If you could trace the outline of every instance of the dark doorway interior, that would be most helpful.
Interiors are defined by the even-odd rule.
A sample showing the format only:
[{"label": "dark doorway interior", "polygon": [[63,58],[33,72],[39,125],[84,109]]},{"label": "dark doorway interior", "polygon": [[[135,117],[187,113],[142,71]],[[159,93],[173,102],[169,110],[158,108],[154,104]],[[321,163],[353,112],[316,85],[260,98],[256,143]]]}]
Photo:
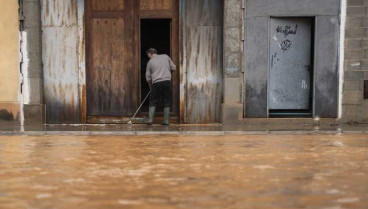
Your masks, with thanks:
[{"label": "dark doorway interior", "polygon": [[[159,54],[166,54],[171,56],[171,19],[141,19],[140,25],[141,29],[141,35],[140,33],[141,41],[141,86],[141,103],[149,92],[149,87],[146,81],[145,73],[146,71],[146,66],[149,59],[146,54],[147,49],[152,47],[156,49]],[[142,112],[148,112],[149,104],[149,100],[148,98],[142,107]],[[161,103],[157,108],[157,112],[162,112],[162,108]]]}]

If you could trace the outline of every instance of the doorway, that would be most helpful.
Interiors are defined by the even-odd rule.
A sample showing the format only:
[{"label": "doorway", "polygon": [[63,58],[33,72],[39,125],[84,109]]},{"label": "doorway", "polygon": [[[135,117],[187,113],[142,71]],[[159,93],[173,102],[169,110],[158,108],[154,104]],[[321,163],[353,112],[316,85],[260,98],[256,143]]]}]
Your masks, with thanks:
[{"label": "doorway", "polygon": [[[147,63],[148,63],[149,59],[146,54],[147,49],[151,48],[155,48],[158,52],[158,54],[165,54],[171,57],[171,19],[140,19],[140,52],[141,68],[140,72],[141,78],[141,103],[143,101],[150,90],[145,77]],[[141,111],[143,114],[148,112],[149,106],[149,101],[148,98],[143,105]],[[162,105],[160,102],[156,109],[158,113],[163,111]]]},{"label": "doorway", "polygon": [[[82,119],[84,116],[87,123],[126,123],[134,114],[148,93],[149,88],[145,78],[145,70],[148,59],[144,52],[151,47],[156,48],[160,54],[170,55],[178,70],[173,73],[173,105],[171,109],[171,122],[179,122],[179,107],[180,103],[179,96],[180,83],[179,54],[179,39],[178,0],[157,1],[121,0],[85,0],[86,46],[86,87],[83,98],[85,102],[82,108]],[[148,100],[136,118],[139,122],[148,111]],[[159,106],[157,116],[160,116],[161,109]]]},{"label": "doorway", "polygon": [[312,117],[313,111],[313,79],[314,23],[314,18],[304,17],[283,17],[281,18],[271,18],[270,55],[269,91],[268,108],[269,106],[269,117]]}]

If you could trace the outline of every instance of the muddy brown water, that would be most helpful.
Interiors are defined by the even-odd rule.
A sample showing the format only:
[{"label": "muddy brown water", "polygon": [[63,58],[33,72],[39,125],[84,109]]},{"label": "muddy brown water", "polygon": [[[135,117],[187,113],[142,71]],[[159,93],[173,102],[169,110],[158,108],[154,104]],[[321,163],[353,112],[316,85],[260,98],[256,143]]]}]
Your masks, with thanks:
[{"label": "muddy brown water", "polygon": [[156,209],[177,208],[212,208],[216,209],[263,208],[316,208],[329,209],[352,208],[368,208],[368,135],[261,135],[257,136],[218,136],[214,137],[166,136],[103,136],[99,137],[75,136],[47,136],[37,137],[15,136],[0,136],[0,208],[39,208],[44,209],[56,208],[60,209],[81,208],[93,209],[102,208],[152,208]]}]

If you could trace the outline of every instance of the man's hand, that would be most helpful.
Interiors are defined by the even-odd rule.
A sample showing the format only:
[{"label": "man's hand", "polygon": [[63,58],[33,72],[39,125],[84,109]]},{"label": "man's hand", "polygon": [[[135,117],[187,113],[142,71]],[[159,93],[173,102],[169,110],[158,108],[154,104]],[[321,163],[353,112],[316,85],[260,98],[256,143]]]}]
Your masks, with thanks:
[{"label": "man's hand", "polygon": [[149,88],[152,89],[153,85],[152,86],[152,82],[148,82]]}]

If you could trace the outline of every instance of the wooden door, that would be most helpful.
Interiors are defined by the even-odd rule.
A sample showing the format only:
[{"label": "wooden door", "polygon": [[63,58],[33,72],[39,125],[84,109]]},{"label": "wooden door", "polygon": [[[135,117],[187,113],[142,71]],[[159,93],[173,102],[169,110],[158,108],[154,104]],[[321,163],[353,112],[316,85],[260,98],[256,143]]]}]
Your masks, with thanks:
[{"label": "wooden door", "polygon": [[87,68],[86,72],[87,84],[87,116],[128,116],[132,115],[138,106],[139,98],[139,76],[134,56],[136,50],[134,46],[135,34],[134,26],[135,22],[134,13],[134,1],[130,0],[86,0],[86,38]]}]

